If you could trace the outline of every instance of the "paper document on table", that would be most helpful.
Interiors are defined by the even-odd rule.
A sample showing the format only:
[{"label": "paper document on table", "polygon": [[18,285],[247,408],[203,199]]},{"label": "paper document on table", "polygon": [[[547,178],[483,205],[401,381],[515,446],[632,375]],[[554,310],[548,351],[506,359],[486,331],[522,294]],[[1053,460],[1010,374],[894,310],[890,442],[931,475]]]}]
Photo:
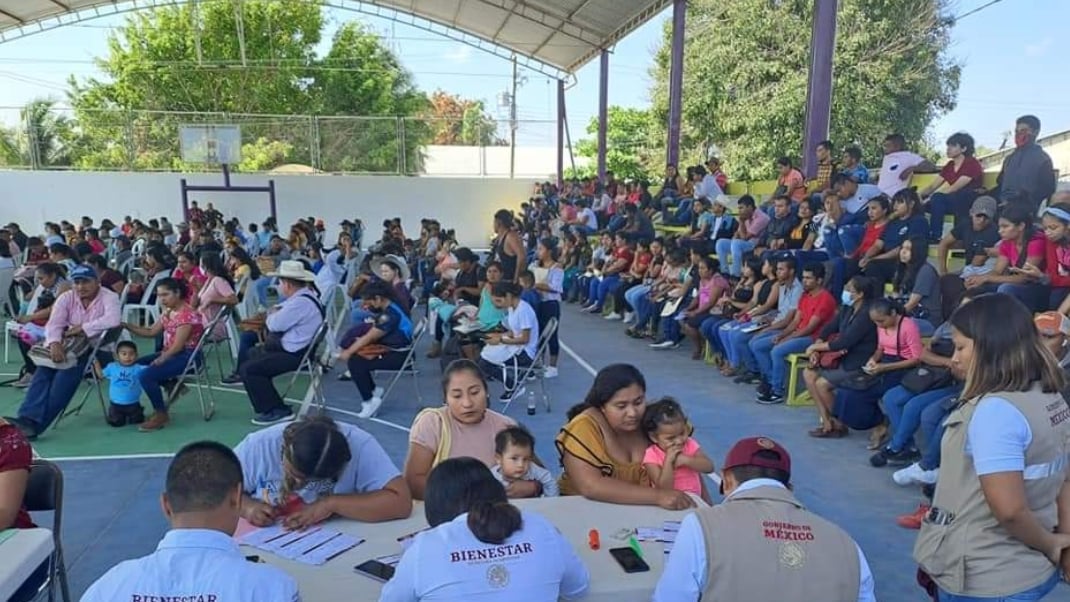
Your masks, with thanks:
[{"label": "paper document on table", "polygon": [[639,541],[658,541],[661,536],[661,529],[650,527],[640,527],[636,529],[636,536]]},{"label": "paper document on table", "polygon": [[361,544],[365,539],[320,527],[316,527],[303,531],[287,531],[280,524],[248,533],[240,542],[291,560],[308,564],[319,565],[349,549]]}]

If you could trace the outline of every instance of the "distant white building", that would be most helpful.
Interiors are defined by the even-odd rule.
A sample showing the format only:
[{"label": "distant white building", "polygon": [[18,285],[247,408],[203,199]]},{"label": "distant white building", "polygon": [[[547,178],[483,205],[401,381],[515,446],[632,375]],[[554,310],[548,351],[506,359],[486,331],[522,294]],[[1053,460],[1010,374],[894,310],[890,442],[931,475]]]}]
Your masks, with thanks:
[{"label": "distant white building", "polygon": [[[458,146],[430,145],[423,148],[425,155],[423,176],[448,177],[510,177],[510,146]],[[518,146],[516,150],[515,163],[515,177],[543,180],[552,180],[556,177],[557,163],[556,147],[522,147]],[[575,160],[577,169],[585,167],[592,161],[588,158],[576,156]],[[571,162],[566,152],[565,169],[571,168]]]}]

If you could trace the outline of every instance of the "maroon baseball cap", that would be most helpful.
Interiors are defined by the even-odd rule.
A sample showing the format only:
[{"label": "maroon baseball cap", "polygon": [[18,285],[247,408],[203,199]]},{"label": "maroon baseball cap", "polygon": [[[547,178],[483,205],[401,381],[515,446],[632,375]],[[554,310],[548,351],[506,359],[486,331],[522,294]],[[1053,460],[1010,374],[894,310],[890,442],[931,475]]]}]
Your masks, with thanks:
[{"label": "maroon baseball cap", "polygon": [[[727,454],[722,470],[726,470],[742,466],[755,466],[781,470],[790,475],[791,471],[791,459],[786,449],[769,437],[753,437],[738,440]],[[775,453],[779,458],[765,457],[773,454],[758,454],[763,451]]]}]

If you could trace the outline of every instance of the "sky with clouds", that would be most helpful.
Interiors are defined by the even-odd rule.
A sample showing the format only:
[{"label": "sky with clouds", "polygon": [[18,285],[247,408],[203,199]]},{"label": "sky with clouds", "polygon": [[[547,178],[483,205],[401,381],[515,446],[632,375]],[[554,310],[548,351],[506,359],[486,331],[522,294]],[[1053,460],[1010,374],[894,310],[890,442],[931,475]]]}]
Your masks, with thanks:
[{"label": "sky with clouds", "polygon": [[[1042,118],[1044,134],[1070,129],[1070,82],[1065,76],[1064,56],[1056,43],[1070,17],[1070,0],[1002,0],[961,20],[954,29],[951,55],[964,65],[957,108],[932,124],[932,136],[938,141],[957,131],[969,131],[985,146],[997,147],[1017,115],[1030,111]],[[16,107],[42,95],[63,99],[67,76],[85,77],[95,74],[92,58],[105,54],[107,32],[123,22],[119,17],[99,19],[0,44],[0,121],[13,122]],[[458,42],[390,21],[328,8],[332,27],[348,19],[361,19],[384,37],[424,91],[439,89],[482,100],[496,117],[507,117],[497,106],[498,95],[510,86],[511,62]],[[618,44],[610,59],[609,104],[639,107],[647,106],[650,83],[647,72],[661,37],[662,25],[670,13],[666,11]],[[517,96],[521,143],[529,145],[553,145],[555,135],[556,85],[537,72],[522,70],[523,82]],[[582,67],[567,94],[568,121],[573,140],[585,136],[584,129],[597,111],[598,60]],[[955,14],[962,14],[986,4],[991,0],[959,0],[953,3]]]}]

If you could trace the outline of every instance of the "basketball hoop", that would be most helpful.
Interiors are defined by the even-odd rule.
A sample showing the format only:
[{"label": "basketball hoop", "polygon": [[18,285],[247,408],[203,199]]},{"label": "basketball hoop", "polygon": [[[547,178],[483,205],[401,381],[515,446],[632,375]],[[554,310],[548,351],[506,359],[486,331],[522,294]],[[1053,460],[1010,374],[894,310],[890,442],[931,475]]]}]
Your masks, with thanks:
[{"label": "basketball hoop", "polygon": [[241,161],[241,135],[240,126],[234,125],[185,125],[179,129],[181,159],[187,163],[214,165],[238,165]]}]

